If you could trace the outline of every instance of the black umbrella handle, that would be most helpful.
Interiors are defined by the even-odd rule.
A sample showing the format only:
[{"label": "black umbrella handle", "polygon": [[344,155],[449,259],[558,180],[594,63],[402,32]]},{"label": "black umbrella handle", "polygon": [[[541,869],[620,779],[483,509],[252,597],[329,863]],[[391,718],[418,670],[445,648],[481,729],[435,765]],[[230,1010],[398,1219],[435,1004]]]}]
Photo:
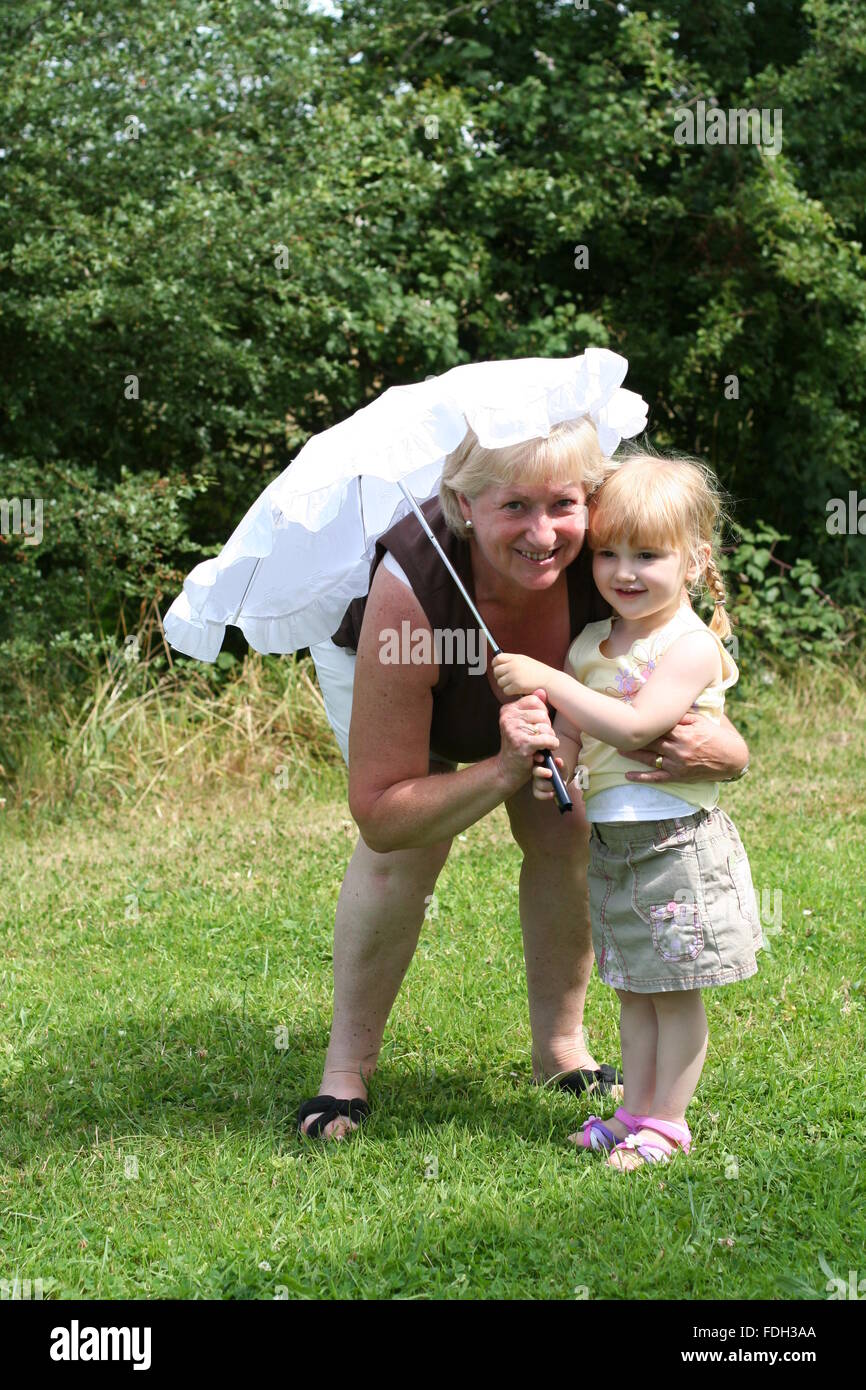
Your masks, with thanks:
[{"label": "black umbrella handle", "polygon": [[549,751],[545,751],[543,757],[545,766],[551,771],[554,794],[560,813],[569,812],[573,809],[573,803],[569,796],[554,759],[553,754]]}]

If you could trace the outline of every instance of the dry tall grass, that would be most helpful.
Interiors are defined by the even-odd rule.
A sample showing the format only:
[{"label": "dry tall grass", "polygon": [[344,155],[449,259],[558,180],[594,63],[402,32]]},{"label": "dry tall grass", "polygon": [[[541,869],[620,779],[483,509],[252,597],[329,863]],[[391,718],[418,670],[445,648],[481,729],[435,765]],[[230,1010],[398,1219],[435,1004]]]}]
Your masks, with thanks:
[{"label": "dry tall grass", "polygon": [[[166,645],[157,620],[139,643],[130,639],[88,670],[76,693],[28,687],[24,692],[29,718],[25,731],[0,718],[0,748],[14,748],[14,766],[1,766],[9,755],[0,755],[0,812],[36,819],[81,812],[100,817],[115,810],[135,811],[152,801],[182,807],[214,799],[214,793],[263,787],[271,780],[299,795],[332,780],[336,795],[341,795],[345,768],[326,716],[311,657],[247,655],[241,662],[221,655],[219,668],[177,657]],[[727,710],[746,738],[759,744],[763,721],[799,722],[808,710],[814,722],[814,748],[818,756],[844,756],[846,720],[863,716],[866,686],[866,654],[851,650],[845,661],[811,657],[788,669],[763,662],[760,671],[742,667],[743,679]]]},{"label": "dry tall grass", "polygon": [[15,769],[3,768],[5,809],[45,814],[76,806],[97,811],[119,806],[136,809],[158,790],[160,798],[193,800],[226,777],[240,784],[278,778],[302,791],[325,767],[344,766],[326,717],[311,658],[246,655],[215,683],[213,669],[168,656],[162,651],[142,656],[133,645],[93,669],[82,694],[28,691],[29,724],[15,739]]}]

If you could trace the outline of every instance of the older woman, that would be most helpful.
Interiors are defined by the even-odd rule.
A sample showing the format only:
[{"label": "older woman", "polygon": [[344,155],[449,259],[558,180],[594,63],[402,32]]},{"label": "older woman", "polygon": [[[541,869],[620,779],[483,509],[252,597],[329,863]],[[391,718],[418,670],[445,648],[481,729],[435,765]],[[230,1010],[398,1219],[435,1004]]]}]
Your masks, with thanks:
[{"label": "older woman", "polygon": [[[608,1090],[616,1078],[611,1067],[598,1067],[583,1038],[583,1008],[593,957],[586,899],[588,829],[578,796],[571,814],[561,815],[532,795],[531,772],[538,750],[557,747],[543,690],[512,700],[502,695],[486,664],[480,672],[467,642],[434,642],[437,632],[478,636],[477,623],[413,514],[380,537],[373,560],[369,593],[351,605],[334,637],[311,648],[328,715],[349,767],[349,808],[361,832],[340,890],[335,922],[333,1023],[319,1095],[299,1107],[299,1131],[317,1137],[340,1138],[368,1115],[366,1082],[375,1067],[388,1015],[415,950],[425,911],[454,837],[504,801],[514,838],[523,852],[519,900],[528,988],[534,1081],[556,1078],[574,1091],[590,1085]],[[507,448],[484,449],[471,429],[444,466],[438,498],[423,505],[429,523],[500,646],[561,668],[569,644],[586,623],[609,615],[591,579],[590,555],[583,548],[586,498],[601,481],[605,464],[593,423],[585,418],[556,425],[549,435]],[[725,718],[720,729],[700,715],[689,715],[663,738],[627,756],[651,769],[632,774],[639,781],[718,780],[738,775],[747,763],[747,746]],[[430,661],[393,661],[384,636],[409,632],[416,655],[429,643]]]}]

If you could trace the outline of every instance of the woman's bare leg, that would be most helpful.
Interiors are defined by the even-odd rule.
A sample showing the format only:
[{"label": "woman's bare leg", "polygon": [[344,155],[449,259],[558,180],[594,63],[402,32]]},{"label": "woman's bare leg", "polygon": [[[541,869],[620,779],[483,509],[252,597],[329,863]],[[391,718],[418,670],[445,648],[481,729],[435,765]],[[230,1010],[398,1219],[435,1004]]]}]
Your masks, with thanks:
[{"label": "woman's bare leg", "polygon": [[541,1081],[571,1070],[598,1066],[583,1037],[584,1006],[593,958],[586,876],[589,853],[589,828],[578,799],[572,811],[560,816],[553,803],[533,797],[530,783],[505,802],[513,835],[524,855],[520,876],[519,898],[533,1043],[532,1060],[534,1080]]},{"label": "woman's bare leg", "polygon": [[[366,1080],[375,1069],[387,1019],[416,948],[427,904],[450,847],[450,840],[434,846],[382,854],[371,850],[359,836],[341,887],[335,917],[334,952],[334,1005],[332,1029],[319,1093],[346,1099],[367,1096]],[[325,1138],[340,1138],[355,1126],[347,1117],[339,1117],[324,1128]],[[317,1116],[312,1114],[303,1126],[307,1130]]]}]

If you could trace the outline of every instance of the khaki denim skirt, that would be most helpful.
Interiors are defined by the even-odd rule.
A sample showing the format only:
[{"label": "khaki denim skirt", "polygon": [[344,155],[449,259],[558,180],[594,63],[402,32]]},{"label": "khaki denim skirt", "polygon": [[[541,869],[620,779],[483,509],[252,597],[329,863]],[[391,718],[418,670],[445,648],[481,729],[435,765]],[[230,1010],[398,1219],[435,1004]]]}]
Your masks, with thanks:
[{"label": "khaki denim skirt", "polygon": [[736,982],[757,973],[756,953],[762,945],[760,917],[746,852],[731,818],[717,805],[710,812],[699,808],[694,815],[660,821],[592,823],[588,879],[594,950],[600,976],[605,983],[627,992],[646,993],[699,989]]}]

